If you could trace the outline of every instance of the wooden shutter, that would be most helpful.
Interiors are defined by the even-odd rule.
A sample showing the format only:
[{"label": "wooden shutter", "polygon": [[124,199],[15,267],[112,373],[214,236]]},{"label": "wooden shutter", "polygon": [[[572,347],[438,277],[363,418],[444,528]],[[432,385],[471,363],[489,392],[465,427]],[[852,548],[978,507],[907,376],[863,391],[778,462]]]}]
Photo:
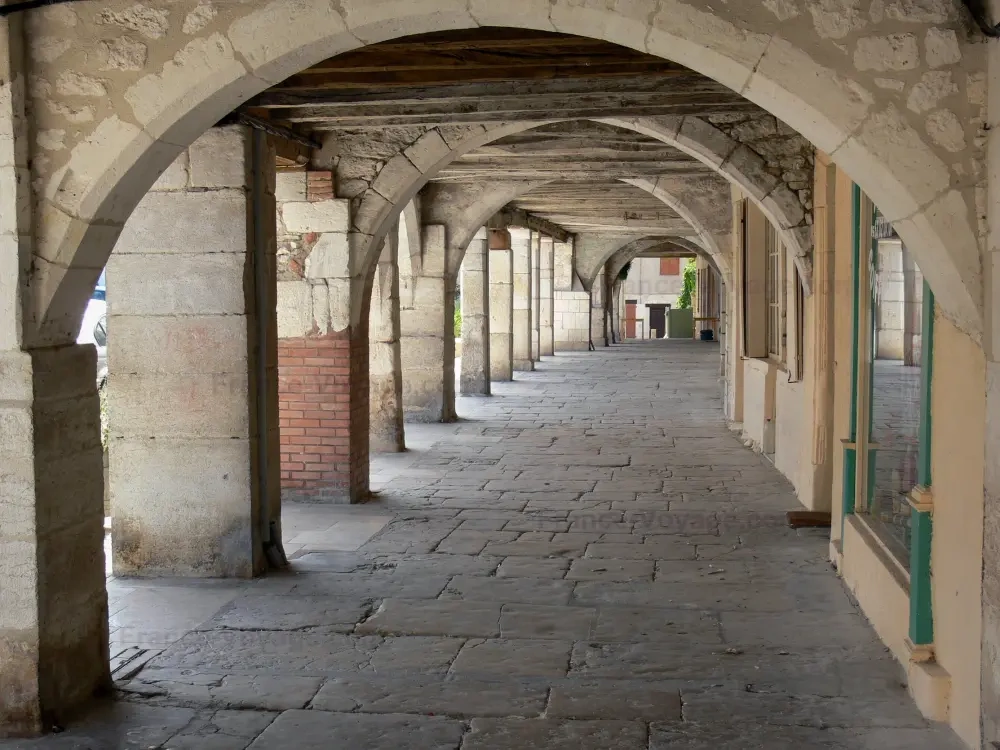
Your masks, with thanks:
[{"label": "wooden shutter", "polygon": [[744,199],[743,204],[743,234],[741,267],[742,273],[743,307],[743,332],[744,356],[754,358],[767,358],[767,321],[768,309],[766,293],[767,285],[767,272],[766,242],[767,218],[754,206]]}]

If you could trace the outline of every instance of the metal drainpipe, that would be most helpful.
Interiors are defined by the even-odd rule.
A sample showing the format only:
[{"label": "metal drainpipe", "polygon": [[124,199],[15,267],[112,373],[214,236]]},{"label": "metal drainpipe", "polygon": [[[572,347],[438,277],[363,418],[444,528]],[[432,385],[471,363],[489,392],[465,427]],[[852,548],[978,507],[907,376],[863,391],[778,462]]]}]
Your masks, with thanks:
[{"label": "metal drainpipe", "polygon": [[254,269],[254,287],[257,347],[255,392],[257,419],[257,444],[259,527],[264,555],[271,568],[278,569],[288,566],[277,526],[270,518],[269,485],[269,429],[267,387],[267,359],[269,326],[268,265],[264,215],[271,205],[266,199],[266,178],[264,167],[268,155],[267,134],[251,127],[251,172],[252,254]]}]

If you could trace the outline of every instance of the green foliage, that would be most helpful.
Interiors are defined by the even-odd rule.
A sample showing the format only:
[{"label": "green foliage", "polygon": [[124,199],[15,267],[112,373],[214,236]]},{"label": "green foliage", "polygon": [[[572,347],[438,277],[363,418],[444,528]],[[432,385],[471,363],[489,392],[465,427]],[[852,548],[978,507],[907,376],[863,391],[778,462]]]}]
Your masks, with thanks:
[{"label": "green foliage", "polygon": [[103,383],[99,389],[100,418],[101,426],[101,437],[104,450],[108,449],[109,436],[107,383]]},{"label": "green foliage", "polygon": [[623,265],[619,272],[617,279],[624,282],[627,278],[631,267],[632,261],[629,261]]},{"label": "green foliage", "polygon": [[462,316],[460,307],[457,303],[454,312],[454,335],[458,338],[460,338],[462,334]]},{"label": "green foliage", "polygon": [[692,308],[692,297],[695,291],[696,279],[696,263],[694,259],[688,259],[684,267],[683,274],[683,289],[678,301],[678,308],[683,309]]}]

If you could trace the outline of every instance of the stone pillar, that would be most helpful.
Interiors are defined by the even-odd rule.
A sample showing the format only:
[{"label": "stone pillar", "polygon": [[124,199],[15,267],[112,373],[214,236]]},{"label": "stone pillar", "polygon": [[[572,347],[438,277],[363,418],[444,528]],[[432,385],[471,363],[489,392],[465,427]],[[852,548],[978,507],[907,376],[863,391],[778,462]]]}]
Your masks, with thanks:
[{"label": "stone pillar", "polygon": [[490,381],[509,381],[513,379],[513,258],[510,233],[505,230],[490,230],[489,287]]},{"label": "stone pillar", "polygon": [[110,684],[108,645],[108,612],[103,553],[103,477],[99,406],[96,385],[96,352],[92,345],[70,345],[27,352],[13,351],[0,352],[0,554],[0,575],[3,605],[0,609],[0,736],[35,734],[54,722],[63,723],[68,713]]},{"label": "stone pillar", "polygon": [[592,284],[590,299],[591,327],[591,342],[594,347],[608,346],[607,335],[606,295],[605,274],[603,267]]},{"label": "stone pillar", "polygon": [[324,170],[283,174],[279,218],[282,234],[302,237],[302,256],[292,268],[279,253],[278,314],[279,411],[281,420],[281,489],[283,499],[317,502],[364,502],[368,499],[369,427],[369,329],[367,315],[370,299],[364,299],[365,279],[361,278],[349,239],[350,221],[349,201],[333,198],[332,175]]},{"label": "stone pillar", "polygon": [[531,243],[530,232],[526,229],[514,228],[510,230],[513,261],[513,368],[518,371],[532,371],[534,367],[531,351],[532,327],[531,313],[532,285],[531,262]]},{"label": "stone pillar", "polygon": [[121,575],[251,576],[264,570],[263,541],[270,523],[261,522],[262,503],[274,523],[280,519],[276,381],[274,153],[261,135],[241,126],[209,129],[165,172],[129,218],[108,264],[109,328],[109,475],[114,573]]},{"label": "stone pillar", "polygon": [[540,359],[540,272],[541,234],[532,230],[531,238],[531,359],[537,363]]},{"label": "stone pillar", "polygon": [[455,420],[455,374],[454,287],[446,272],[445,229],[443,225],[427,225],[422,228],[423,242],[423,256],[420,272],[413,280],[412,306],[401,311],[401,354],[403,378],[403,402],[405,419],[415,422],[447,422]]},{"label": "stone pillar", "polygon": [[489,244],[486,230],[480,230],[470,244],[462,265],[461,301],[462,323],[461,392],[466,395],[490,395],[490,356],[489,263],[490,257]]},{"label": "stone pillar", "polygon": [[[984,534],[983,555],[981,689],[982,742],[983,747],[997,746],[1000,741],[1000,461],[996,460],[1000,452],[1000,209],[1000,129],[992,128],[987,137],[988,222],[989,234],[983,262],[984,292],[984,325],[983,346],[986,356],[986,401],[984,503]],[[988,43],[987,62],[988,87],[987,116],[989,122],[996,122],[1000,115],[1000,43],[995,40]],[[990,2],[991,11],[998,12],[997,2]]]},{"label": "stone pillar", "polygon": [[[64,724],[77,707],[110,685],[108,646],[108,612],[103,553],[104,528],[102,456],[95,348],[67,343],[25,351],[24,334],[30,326],[22,310],[31,306],[34,289],[26,279],[33,257],[29,132],[25,115],[26,77],[22,49],[23,14],[12,14],[0,27],[0,185],[0,312],[0,683],[0,736],[32,735],[55,723]],[[96,281],[101,269],[91,269],[91,283]]]},{"label": "stone pillar", "polygon": [[388,235],[376,269],[372,289],[369,325],[370,339],[369,362],[369,444],[371,452],[393,453],[405,451],[402,399],[402,381],[400,335],[400,299],[398,265],[398,230],[393,228]]},{"label": "stone pillar", "polygon": [[554,354],[554,331],[553,327],[554,303],[554,242],[552,238],[542,235],[540,253],[540,301],[539,305],[540,355],[545,356],[550,356]]}]

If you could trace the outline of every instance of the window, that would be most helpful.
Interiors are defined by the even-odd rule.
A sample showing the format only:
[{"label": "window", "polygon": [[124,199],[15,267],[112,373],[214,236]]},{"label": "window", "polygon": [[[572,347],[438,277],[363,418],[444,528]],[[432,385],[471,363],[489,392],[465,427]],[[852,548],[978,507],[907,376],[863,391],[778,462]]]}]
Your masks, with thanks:
[{"label": "window", "polygon": [[786,267],[788,260],[785,248],[776,230],[757,207],[743,200],[742,257],[744,356],[757,359],[769,359],[784,364],[787,356],[786,325],[788,289]]},{"label": "window", "polygon": [[680,258],[664,257],[660,257],[660,276],[678,276],[680,273]]},{"label": "window", "polygon": [[767,310],[766,327],[767,353],[769,357],[780,362],[784,361],[786,328],[785,323],[785,298],[786,294],[785,281],[785,252],[775,229],[771,224],[766,223],[764,235],[764,245],[766,277],[766,286],[765,290]]}]

